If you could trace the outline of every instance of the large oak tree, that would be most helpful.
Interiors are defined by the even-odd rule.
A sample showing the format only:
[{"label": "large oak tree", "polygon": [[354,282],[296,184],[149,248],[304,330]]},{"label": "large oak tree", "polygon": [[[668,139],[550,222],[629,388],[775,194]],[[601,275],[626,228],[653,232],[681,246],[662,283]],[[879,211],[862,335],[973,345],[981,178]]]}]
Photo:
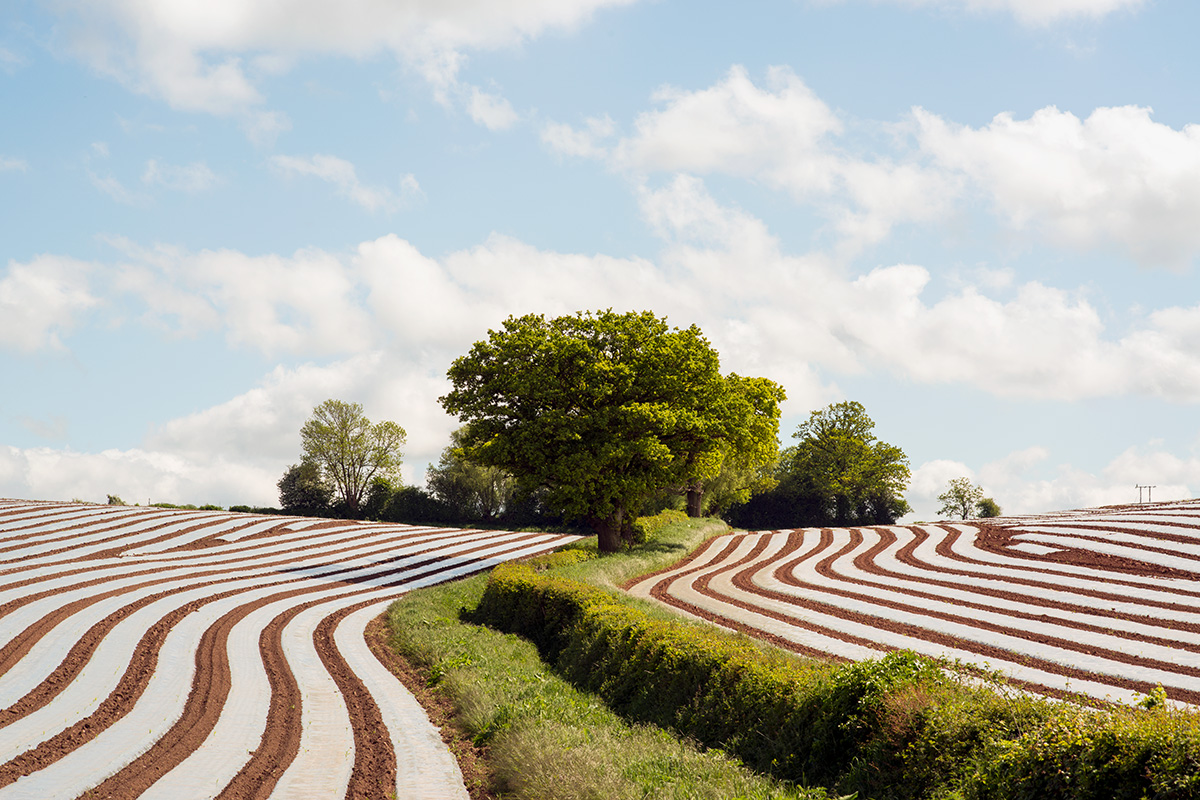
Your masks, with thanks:
[{"label": "large oak tree", "polygon": [[[448,372],[453,388],[440,402],[464,423],[460,441],[465,454],[477,462],[509,470],[526,489],[546,491],[549,501],[569,515],[585,519],[598,534],[601,551],[617,551],[634,515],[648,495],[674,487],[684,490],[718,474],[729,452],[754,450],[747,438],[767,429],[756,421],[730,419],[752,407],[777,420],[782,390],[765,391],[762,383],[742,384],[742,379],[720,375],[718,355],[696,326],[679,330],[649,312],[614,313],[610,311],[549,318],[539,315],[512,317],[454,362]],[[763,397],[776,398],[774,409],[765,407]]]}]

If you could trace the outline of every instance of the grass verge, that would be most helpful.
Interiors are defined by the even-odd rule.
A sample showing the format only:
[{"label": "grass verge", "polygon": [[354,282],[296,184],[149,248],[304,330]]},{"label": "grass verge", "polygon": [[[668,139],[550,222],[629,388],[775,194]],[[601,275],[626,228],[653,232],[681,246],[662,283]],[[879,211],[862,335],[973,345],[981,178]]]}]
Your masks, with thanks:
[{"label": "grass verge", "polygon": [[[533,644],[519,637],[462,621],[462,612],[476,609],[488,578],[477,577],[416,591],[393,604],[388,613],[392,646],[425,674],[427,683],[454,705],[454,724],[480,750],[487,770],[468,779],[473,798],[510,797],[516,800],[569,800],[666,798],[670,800],[817,800],[828,796],[823,790],[807,790],[755,774],[717,749],[704,751],[654,726],[627,724],[594,696],[570,686],[543,662]],[[563,571],[612,587],[632,577],[669,566],[708,537],[725,531],[722,524],[702,521],[673,526],[654,541],[630,552],[599,560],[589,559],[595,543],[585,540],[574,547],[581,561]],[[672,615],[654,608],[654,614]]]}]

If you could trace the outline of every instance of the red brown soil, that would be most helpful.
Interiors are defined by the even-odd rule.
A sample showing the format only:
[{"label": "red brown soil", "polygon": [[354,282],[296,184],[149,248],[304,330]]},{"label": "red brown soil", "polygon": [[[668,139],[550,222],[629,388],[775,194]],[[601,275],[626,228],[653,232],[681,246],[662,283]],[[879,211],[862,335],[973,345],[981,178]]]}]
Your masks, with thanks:
[{"label": "red brown soil", "polygon": [[[736,562],[727,564],[693,583],[696,591],[732,605],[837,639],[886,651],[892,648],[850,635],[833,627],[818,625],[757,606],[742,599],[722,595],[709,587],[716,575],[736,571],[731,580],[742,591],[842,619],[922,639],[945,646],[973,651],[987,658],[1021,663],[1078,680],[1091,680],[1147,694],[1154,687],[1148,683],[1092,673],[1046,660],[1018,656],[1004,649],[876,616],[846,609],[816,599],[771,591],[753,584],[753,575],[764,568],[760,565],[738,570],[758,556],[766,546],[765,536],[751,552]],[[881,540],[855,559],[856,567],[881,579],[880,583],[838,574],[836,564],[862,542],[863,531],[853,529],[849,543],[835,552],[829,552],[833,533],[827,529],[820,531],[820,544],[814,550],[791,560],[784,560],[800,548],[804,533],[793,531],[784,550],[778,555],[773,573],[781,581],[801,588],[805,584],[794,576],[794,569],[804,561],[822,556],[815,569],[823,576],[840,581],[846,588],[815,587],[812,593],[864,599],[881,608],[901,609],[1026,639],[1128,663],[1200,676],[1200,669],[1183,667],[1124,652],[1086,646],[1068,639],[1036,635],[1020,628],[984,623],[972,617],[920,609],[854,592],[853,586],[893,588],[886,580],[903,577],[875,565],[873,558],[896,539],[886,528],[872,531]],[[669,584],[699,571],[693,568],[657,583],[650,592],[654,597],[695,615],[803,654],[806,648],[675,598],[669,595]],[[1031,560],[1043,563],[1046,581],[994,577],[995,581],[1033,587],[1060,588],[1053,583],[1054,567],[1064,562],[1092,568],[1119,567],[1118,573],[1161,578],[1167,570],[1127,559],[1112,564],[1109,559],[1087,560],[1043,559],[1033,556]],[[982,600],[978,603],[957,603],[964,609],[988,609],[985,597],[1007,598],[1046,607],[1047,614],[1014,613],[1014,619],[1046,620],[1085,631],[1101,629],[1055,617],[1054,611],[1086,609],[1030,595],[975,587]],[[923,563],[913,553],[927,535],[917,527],[912,529],[918,538],[898,552],[898,560],[949,576],[966,572]],[[1200,647],[1184,645],[1169,638],[1123,634],[1132,642],[1147,642],[1200,652]],[[958,532],[948,528],[952,538],[939,544],[936,551],[944,558],[972,562],[952,552],[949,546]],[[1170,688],[1171,698],[1191,703],[1200,703],[1200,693]],[[1144,620],[1165,628],[1198,631],[1200,626],[1162,621],[1147,616]],[[934,587],[955,587],[954,582],[903,576],[904,580]],[[1001,532],[991,532],[990,546],[1012,556]],[[1128,599],[1117,594],[1090,591],[1079,593],[1112,600]],[[1123,614],[1088,608],[1090,615],[1128,618]],[[731,539],[716,562],[733,552],[738,542]],[[915,597],[940,598],[936,592],[905,591]],[[1032,686],[1043,694],[1062,695],[1048,687]],[[1178,608],[1187,607],[1175,604],[1158,604]]]}]

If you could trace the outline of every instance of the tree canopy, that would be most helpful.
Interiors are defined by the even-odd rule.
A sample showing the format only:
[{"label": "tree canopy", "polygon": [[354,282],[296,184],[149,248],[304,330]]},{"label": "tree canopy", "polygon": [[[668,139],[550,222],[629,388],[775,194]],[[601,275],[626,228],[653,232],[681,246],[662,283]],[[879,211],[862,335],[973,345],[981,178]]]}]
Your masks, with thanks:
[{"label": "tree canopy", "polygon": [[391,420],[372,424],[364,414],[361,404],[329,399],[315,407],[312,415],[301,429],[303,461],[315,464],[320,470],[322,478],[332,484],[335,500],[344,505],[349,516],[357,517],[366,492],[374,477],[397,478],[406,436],[404,429]]},{"label": "tree canopy", "polygon": [[938,511],[938,515],[946,515],[955,516],[964,520],[974,515],[980,503],[984,499],[983,489],[977,485],[973,485],[968,477],[957,477],[948,482],[946,491],[939,495],[938,499],[942,504]]},{"label": "tree canopy", "polygon": [[509,470],[526,491],[543,490],[549,503],[572,516],[583,518],[598,532],[602,551],[616,551],[644,497],[670,487],[696,487],[718,474],[727,456],[734,451],[756,459],[761,448],[753,439],[770,428],[767,418],[777,419],[782,390],[767,380],[721,376],[718,355],[696,326],[675,329],[650,312],[617,313],[608,311],[547,318],[539,314],[510,318],[451,365],[448,374],[454,389],[440,399],[444,407],[464,423],[461,441],[464,454],[476,462]]},{"label": "tree canopy", "polygon": [[976,507],[979,518],[992,518],[1001,516],[1002,512],[1001,508],[993,498],[989,497],[984,497],[978,501]]},{"label": "tree canopy", "polygon": [[874,435],[874,423],[859,402],[847,401],[814,411],[792,436],[799,442],[781,452],[775,477],[779,485],[744,505],[730,509],[729,519],[738,525],[754,528],[826,525],[891,524],[910,509],[903,497],[910,475],[907,457],[899,447],[877,440]]},{"label": "tree canopy", "polygon": [[467,457],[463,449],[463,433],[460,428],[451,434],[451,444],[444,449],[436,466],[431,464],[426,470],[426,484],[431,494],[445,506],[454,519],[490,521],[498,519],[511,503],[517,485],[511,474],[499,467],[479,464]]},{"label": "tree canopy", "polygon": [[300,464],[291,465],[277,483],[281,509],[287,513],[306,515],[316,515],[327,511],[332,497],[332,488],[322,477],[320,467],[312,461],[301,461]]}]

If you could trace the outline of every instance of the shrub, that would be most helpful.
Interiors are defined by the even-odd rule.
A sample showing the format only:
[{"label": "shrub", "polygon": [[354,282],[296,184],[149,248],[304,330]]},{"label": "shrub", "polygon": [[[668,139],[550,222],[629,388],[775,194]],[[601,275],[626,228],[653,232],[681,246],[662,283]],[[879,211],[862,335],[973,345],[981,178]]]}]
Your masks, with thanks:
[{"label": "shrub", "polygon": [[547,662],[577,687],[598,694],[613,710],[630,720],[658,725],[710,747],[720,747],[757,770],[803,784],[817,783],[873,798],[954,798],[964,800],[1200,798],[1200,717],[1156,702],[1150,710],[1119,708],[1100,711],[1010,691],[982,679],[968,684],[953,678],[954,668],[900,650],[877,660],[841,665],[794,657],[709,626],[654,617],[621,596],[546,571],[584,558],[564,551],[528,564],[508,563],[495,568],[472,619],[531,640]]}]

